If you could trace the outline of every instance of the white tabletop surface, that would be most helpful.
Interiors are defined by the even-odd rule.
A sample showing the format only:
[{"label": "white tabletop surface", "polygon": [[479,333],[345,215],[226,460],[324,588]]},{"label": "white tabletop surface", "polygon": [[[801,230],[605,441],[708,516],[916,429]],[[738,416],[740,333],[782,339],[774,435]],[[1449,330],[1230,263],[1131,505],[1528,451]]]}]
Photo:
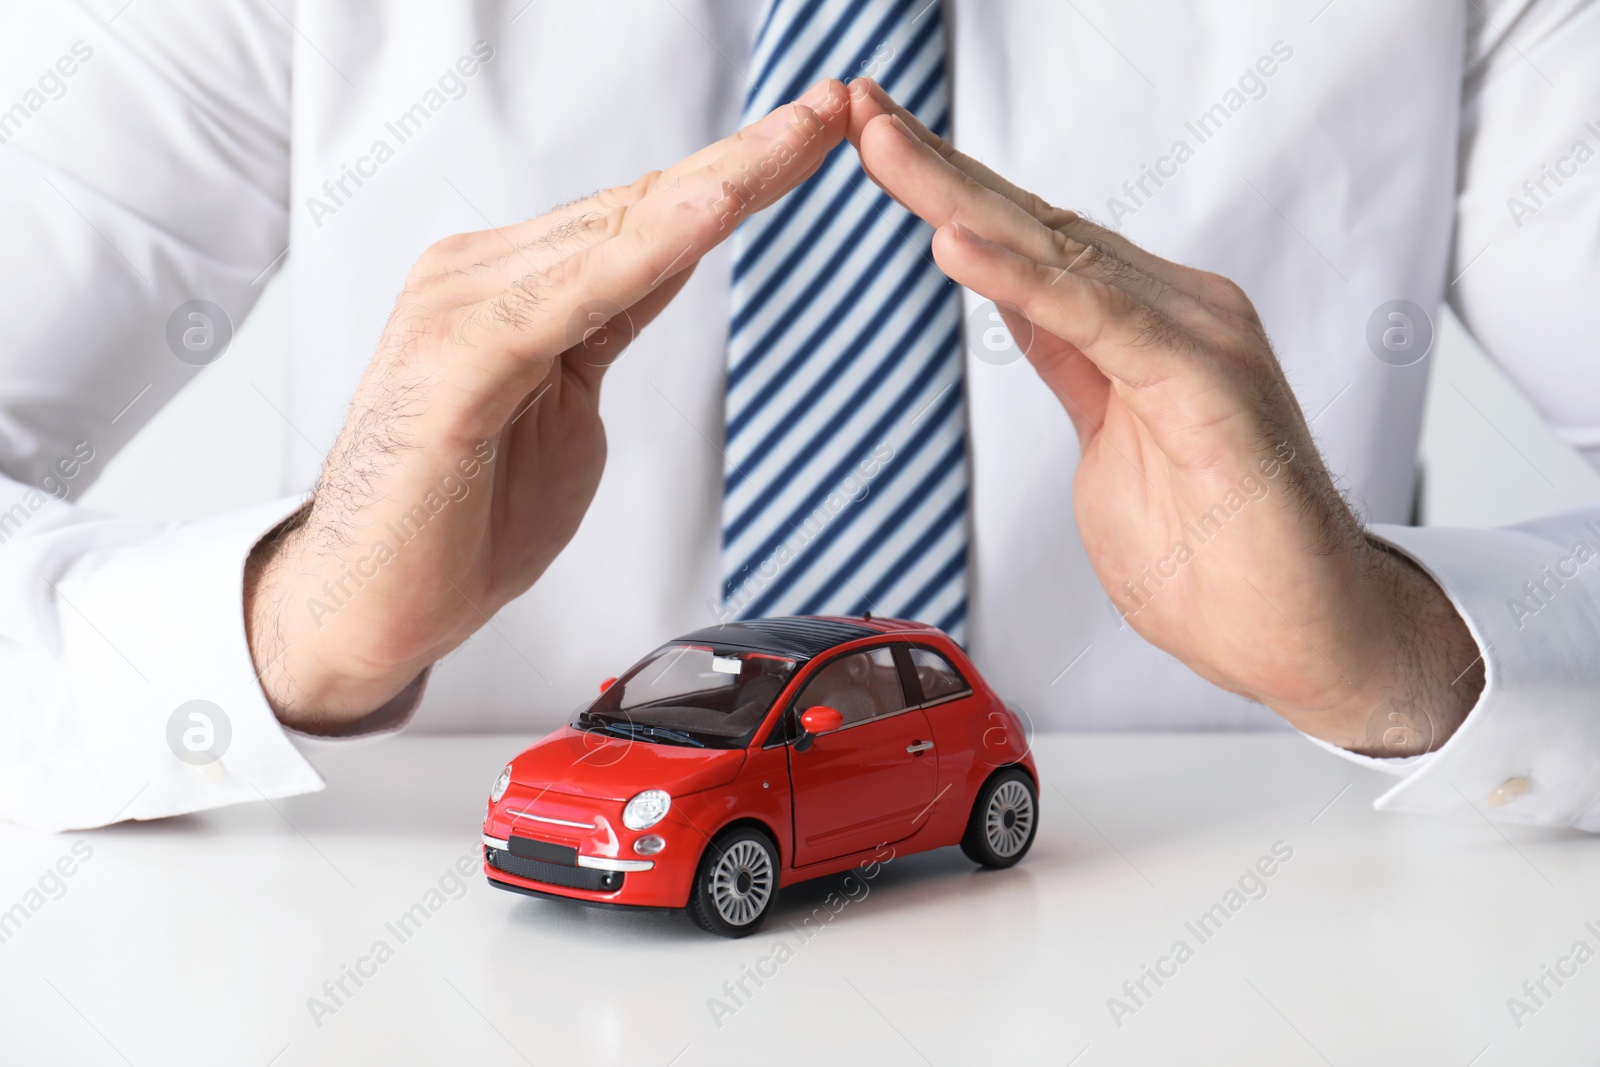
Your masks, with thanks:
[{"label": "white tabletop surface", "polygon": [[[0,1065],[580,1064],[672,1065],[870,1062],[879,1065],[1070,1064],[1589,1065],[1600,1061],[1600,961],[1568,957],[1577,941],[1599,948],[1600,840],[1577,833],[1375,813],[1369,805],[1387,781],[1285,734],[1039,737],[1034,746],[1044,781],[1041,830],[1029,858],[1010,872],[980,872],[955,849],[893,859],[868,879],[839,875],[785,890],[762,933],[736,942],[704,935],[680,913],[621,911],[526,898],[450,876],[458,858],[475,855],[487,784],[526,739],[405,737],[319,757],[331,787],[317,795],[56,838],[0,826],[0,910],[27,900],[28,916],[0,942]],[[1203,943],[1188,926],[1279,841],[1294,854]],[[1108,1006],[1182,939],[1193,953],[1119,1021]],[[1506,1001],[1564,957],[1573,975],[1515,1022]],[[369,974],[336,1004],[323,990],[383,941],[391,955],[362,965]],[[418,902],[435,907],[403,943],[387,925]],[[774,974],[743,996],[723,989],[754,969]],[[73,856],[71,877],[47,877],[62,856]]]}]

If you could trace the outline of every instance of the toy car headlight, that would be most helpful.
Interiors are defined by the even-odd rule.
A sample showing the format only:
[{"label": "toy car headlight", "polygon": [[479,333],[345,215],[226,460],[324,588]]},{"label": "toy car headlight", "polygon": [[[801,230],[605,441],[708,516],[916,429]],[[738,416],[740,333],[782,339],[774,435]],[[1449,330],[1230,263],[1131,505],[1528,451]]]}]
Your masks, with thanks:
[{"label": "toy car headlight", "polygon": [[649,789],[637,794],[628,801],[624,809],[622,818],[625,826],[632,830],[644,830],[655,825],[665,817],[670,808],[671,798],[665,791],[658,789]]},{"label": "toy car headlight", "polygon": [[502,799],[510,786],[512,767],[508,764],[499,774],[492,787],[490,795],[490,803],[496,803]]}]

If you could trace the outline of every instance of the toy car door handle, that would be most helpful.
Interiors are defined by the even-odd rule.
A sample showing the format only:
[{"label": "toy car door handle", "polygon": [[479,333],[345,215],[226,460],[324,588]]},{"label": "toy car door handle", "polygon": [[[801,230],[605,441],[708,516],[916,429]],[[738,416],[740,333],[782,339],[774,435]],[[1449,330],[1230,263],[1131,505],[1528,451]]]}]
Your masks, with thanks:
[{"label": "toy car door handle", "polygon": [[916,741],[906,747],[906,752],[914,754],[919,754],[934,747],[934,743],[930,741]]}]

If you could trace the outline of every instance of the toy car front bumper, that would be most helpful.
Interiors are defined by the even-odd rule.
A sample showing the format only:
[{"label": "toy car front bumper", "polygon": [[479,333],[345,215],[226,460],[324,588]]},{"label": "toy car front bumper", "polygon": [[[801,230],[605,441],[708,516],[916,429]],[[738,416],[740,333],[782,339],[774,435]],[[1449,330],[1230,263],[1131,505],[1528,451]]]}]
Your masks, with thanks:
[{"label": "toy car front bumper", "polygon": [[501,888],[536,895],[564,897],[592,903],[654,907],[681,907],[680,896],[686,896],[686,872],[658,868],[654,861],[580,855],[563,857],[517,854],[521,852],[538,852],[521,839],[498,839],[486,834],[482,838],[484,849],[484,872],[489,881]]},{"label": "toy car front bumper", "polygon": [[[652,870],[655,865],[653,861],[620,859],[583,855],[576,856],[576,866],[580,868],[614,872],[631,872]],[[486,834],[481,837],[487,850],[513,852],[509,840],[496,839]]]},{"label": "toy car front bumper", "polygon": [[[700,812],[697,799],[674,797],[674,807],[662,821],[644,831],[634,831],[622,825],[622,801],[573,796],[513,784],[504,798],[491,807],[481,827],[484,875],[500,887],[608,904],[676,908],[686,905],[706,837],[697,827],[717,815]],[[635,852],[636,843],[643,837],[662,837],[653,854]]]}]

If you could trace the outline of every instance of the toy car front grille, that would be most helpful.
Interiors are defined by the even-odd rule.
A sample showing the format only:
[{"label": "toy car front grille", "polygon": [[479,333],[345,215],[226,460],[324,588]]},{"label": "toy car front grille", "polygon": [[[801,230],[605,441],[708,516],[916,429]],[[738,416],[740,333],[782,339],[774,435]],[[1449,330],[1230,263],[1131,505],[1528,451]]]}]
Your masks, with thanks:
[{"label": "toy car front grille", "polygon": [[524,879],[536,881],[571,889],[612,892],[621,889],[625,876],[622,872],[618,872],[568,866],[515,855],[508,850],[486,849],[486,858],[492,867]]}]

